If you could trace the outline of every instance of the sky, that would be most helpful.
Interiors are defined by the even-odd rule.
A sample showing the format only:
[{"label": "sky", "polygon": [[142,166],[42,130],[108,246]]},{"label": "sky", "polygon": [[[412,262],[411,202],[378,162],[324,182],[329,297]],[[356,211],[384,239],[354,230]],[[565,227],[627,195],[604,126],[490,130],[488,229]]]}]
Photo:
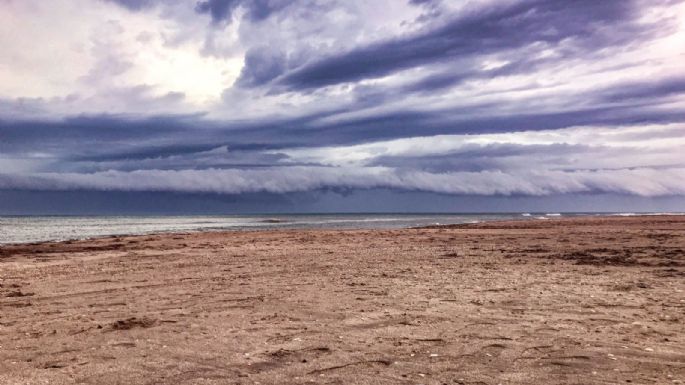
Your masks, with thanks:
[{"label": "sky", "polygon": [[0,0],[0,213],[172,213],[414,211],[685,211],[685,0],[175,0]]}]

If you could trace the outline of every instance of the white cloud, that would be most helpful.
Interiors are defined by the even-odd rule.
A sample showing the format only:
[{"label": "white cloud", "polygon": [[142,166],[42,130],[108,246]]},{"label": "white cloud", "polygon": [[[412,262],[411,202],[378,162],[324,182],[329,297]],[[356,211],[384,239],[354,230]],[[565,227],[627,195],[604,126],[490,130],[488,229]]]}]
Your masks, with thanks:
[{"label": "white cloud", "polygon": [[[161,97],[170,93],[184,93],[187,108],[204,108],[220,99],[223,90],[231,85],[238,75],[242,64],[241,51],[232,57],[218,58],[203,55],[204,31],[193,31],[194,23],[207,23],[194,14],[192,4],[184,3],[193,18],[181,20],[160,17],[165,10],[153,7],[145,12],[132,12],[113,3],[88,0],[21,1],[12,0],[0,2],[0,46],[4,47],[0,59],[0,98],[42,98],[53,114],[117,112],[136,112],[135,104],[126,104],[126,99],[119,100],[120,109],[113,109],[107,96],[119,90],[144,86],[150,89],[153,97]],[[176,111],[177,106],[171,104],[164,109],[168,112]],[[175,38],[184,33],[184,39]]]},{"label": "white cloud", "polygon": [[[494,134],[466,135],[442,135],[426,137],[417,137],[375,142],[349,146],[337,146],[278,150],[277,152],[287,154],[289,162],[310,162],[329,165],[366,165],[382,157],[419,157],[452,154],[456,154],[466,151],[472,152],[479,147],[498,145],[541,146],[564,145],[585,147],[581,151],[587,151],[587,147],[596,147],[606,152],[606,148],[617,150],[611,153],[622,157],[624,167],[656,166],[652,162],[651,155],[658,155],[666,165],[678,164],[685,165],[685,156],[682,151],[685,146],[685,124],[671,124],[669,125],[651,125],[619,127],[574,127],[556,130],[524,131]],[[583,167],[599,168],[605,167],[607,162],[615,163],[611,157],[598,157],[583,163]],[[548,155],[555,155],[552,150]],[[489,154],[484,150],[484,156]]]}]

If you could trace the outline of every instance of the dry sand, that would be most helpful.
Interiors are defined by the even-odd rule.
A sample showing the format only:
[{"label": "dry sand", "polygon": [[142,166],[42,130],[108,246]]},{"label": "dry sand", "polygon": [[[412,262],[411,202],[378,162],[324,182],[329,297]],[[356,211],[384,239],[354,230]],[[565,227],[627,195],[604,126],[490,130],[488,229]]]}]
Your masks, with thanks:
[{"label": "dry sand", "polygon": [[669,384],[685,382],[685,217],[629,217],[493,223],[430,229],[329,231],[259,231],[118,237],[86,241],[0,247],[0,384],[492,384]]}]

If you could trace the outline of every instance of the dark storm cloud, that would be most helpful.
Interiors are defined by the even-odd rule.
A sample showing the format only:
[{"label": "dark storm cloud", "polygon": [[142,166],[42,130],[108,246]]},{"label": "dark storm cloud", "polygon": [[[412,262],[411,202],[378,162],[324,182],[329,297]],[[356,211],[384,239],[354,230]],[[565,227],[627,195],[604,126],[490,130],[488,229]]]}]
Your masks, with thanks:
[{"label": "dark storm cloud", "polygon": [[197,12],[210,15],[214,23],[230,23],[234,11],[239,7],[243,7],[247,11],[246,15],[249,20],[257,22],[265,19],[273,13],[285,8],[293,2],[292,0],[206,0],[197,3],[196,8]]},{"label": "dark storm cloud", "polygon": [[226,19],[230,19],[235,8],[240,4],[241,0],[209,0],[197,3],[196,10],[201,13],[207,13],[211,16],[213,21],[218,23]]},{"label": "dark storm cloud", "polygon": [[275,194],[261,193],[232,195],[141,192],[58,191],[9,191],[0,189],[0,215],[101,215],[150,214],[163,215],[204,214],[208,215],[270,213],[309,213],[408,212],[425,213],[432,212],[441,213],[456,212],[461,213],[476,212],[589,212],[593,211],[620,212],[629,206],[633,212],[679,212],[685,204],[685,197],[646,198],[619,194],[589,194],[580,197],[573,195],[558,195],[547,197],[512,196],[506,197],[461,196],[457,199],[450,195],[432,193],[389,190],[358,190],[344,195],[331,189],[295,194]]},{"label": "dark storm cloud", "polygon": [[163,1],[159,0],[105,0],[122,6],[130,10],[136,11],[147,8]]},{"label": "dark storm cloud", "polygon": [[268,82],[282,74],[286,67],[286,57],[284,53],[278,50],[265,47],[254,47],[247,51],[244,58],[245,63],[240,75],[236,82],[239,87],[250,87],[262,85]]},{"label": "dark storm cloud", "polygon": [[[292,0],[204,0],[195,2],[195,12],[202,14],[208,14],[214,23],[218,24],[225,23],[230,23],[234,12],[237,8],[241,7],[245,9],[247,19],[251,21],[256,22],[266,19],[272,14],[288,6],[295,1]],[[176,3],[180,0],[103,0],[105,1],[117,4],[132,11],[138,11],[146,9],[156,5],[167,5],[170,3]],[[186,0],[191,3],[194,0]]]},{"label": "dark storm cloud", "polygon": [[685,77],[666,77],[668,78],[654,80],[634,82],[627,82],[618,86],[605,90],[601,91],[600,94],[604,99],[611,102],[618,101],[643,100],[648,102],[665,97],[685,94]]},{"label": "dark storm cloud", "polygon": [[436,2],[436,0],[409,0],[409,3],[416,5],[420,5],[429,4]]},{"label": "dark storm cloud", "polygon": [[400,91],[407,92],[430,93],[451,88],[470,80],[474,80],[491,79],[502,76],[506,76],[519,73],[524,73],[532,70],[545,61],[520,58],[513,62],[501,66],[495,69],[484,70],[472,65],[464,68],[451,69],[445,70],[428,75],[414,82],[402,87]]},{"label": "dark storm cloud", "polygon": [[97,150],[106,150],[108,144],[129,143],[153,137],[170,136],[184,132],[188,127],[188,122],[194,121],[193,116],[164,116],[141,119],[133,119],[124,117],[103,115],[99,116],[79,116],[56,121],[0,121],[0,135],[3,139],[0,143],[0,149],[4,152],[12,152],[23,147],[34,147],[38,140],[42,146],[51,145],[61,146],[69,144],[86,147],[93,143],[99,143],[102,147]]},{"label": "dark storm cloud", "polygon": [[154,158],[166,158],[176,156],[193,155],[211,150],[217,146],[209,144],[192,144],[188,145],[178,144],[173,144],[166,146],[148,146],[141,149],[134,149],[130,150],[124,149],[119,149],[119,151],[111,151],[105,150],[89,155],[76,155],[65,158],[71,161],[82,162],[82,161],[97,162],[105,162],[123,160],[137,161]]},{"label": "dark storm cloud", "polygon": [[566,2],[538,0],[521,2],[508,7],[498,6],[457,18],[440,27],[411,36],[381,42],[362,47],[340,54],[314,61],[283,77],[279,82],[294,89],[318,87],[387,75],[395,71],[472,55],[480,55],[519,48],[535,42],[557,44],[563,40],[576,39],[576,44],[591,50],[612,44],[622,44],[640,37],[642,33],[651,31],[652,25],[641,26],[634,22],[636,14],[632,2],[620,0],[596,1],[582,0]]},{"label": "dark storm cloud", "polygon": [[531,145],[509,144],[504,143],[487,145],[470,144],[442,155],[400,156],[381,156],[374,159],[368,166],[380,166],[404,169],[417,169],[433,173],[441,173],[453,171],[459,171],[478,172],[486,170],[506,168],[507,163],[518,157],[524,157],[536,159],[542,159],[552,156],[556,157],[575,156],[582,154],[590,154],[593,150],[587,146],[562,144],[542,145]]},{"label": "dark storm cloud", "polygon": [[[406,137],[448,134],[479,134],[531,130],[549,130],[581,125],[621,125],[684,122],[685,116],[681,110],[675,109],[670,111],[642,109],[636,110],[632,107],[592,107],[550,112],[524,112],[517,114],[467,117],[461,116],[474,111],[474,107],[436,111],[407,111],[390,113],[332,123],[315,129],[298,127],[286,128],[284,132],[296,136],[309,137],[313,143],[330,143],[347,144]],[[487,112],[487,105],[482,109]]]},{"label": "dark storm cloud", "polygon": [[[72,169],[84,172],[93,172],[109,170],[132,171],[144,169],[169,170],[182,170],[193,169],[197,170],[210,169],[248,169],[272,167],[282,160],[286,159],[287,155],[276,153],[265,153],[258,151],[249,151],[232,149],[223,146],[212,148],[194,151],[190,148],[180,149],[176,152],[169,148],[163,150],[157,149],[157,153],[153,153],[156,149],[148,149],[144,152],[136,154],[113,153],[108,156],[65,159],[72,165]],[[287,165],[304,165],[304,163],[291,162]],[[162,152],[166,155],[158,155]]]}]

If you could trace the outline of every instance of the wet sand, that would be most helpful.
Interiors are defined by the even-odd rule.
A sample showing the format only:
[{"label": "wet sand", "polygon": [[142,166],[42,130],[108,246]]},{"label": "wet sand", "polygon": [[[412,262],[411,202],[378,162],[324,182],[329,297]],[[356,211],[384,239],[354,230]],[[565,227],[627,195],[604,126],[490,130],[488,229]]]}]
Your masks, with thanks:
[{"label": "wet sand", "polygon": [[114,237],[94,240],[0,247],[0,384],[577,384],[685,384],[685,217],[618,217],[511,222],[403,230],[305,230],[209,233]]}]

